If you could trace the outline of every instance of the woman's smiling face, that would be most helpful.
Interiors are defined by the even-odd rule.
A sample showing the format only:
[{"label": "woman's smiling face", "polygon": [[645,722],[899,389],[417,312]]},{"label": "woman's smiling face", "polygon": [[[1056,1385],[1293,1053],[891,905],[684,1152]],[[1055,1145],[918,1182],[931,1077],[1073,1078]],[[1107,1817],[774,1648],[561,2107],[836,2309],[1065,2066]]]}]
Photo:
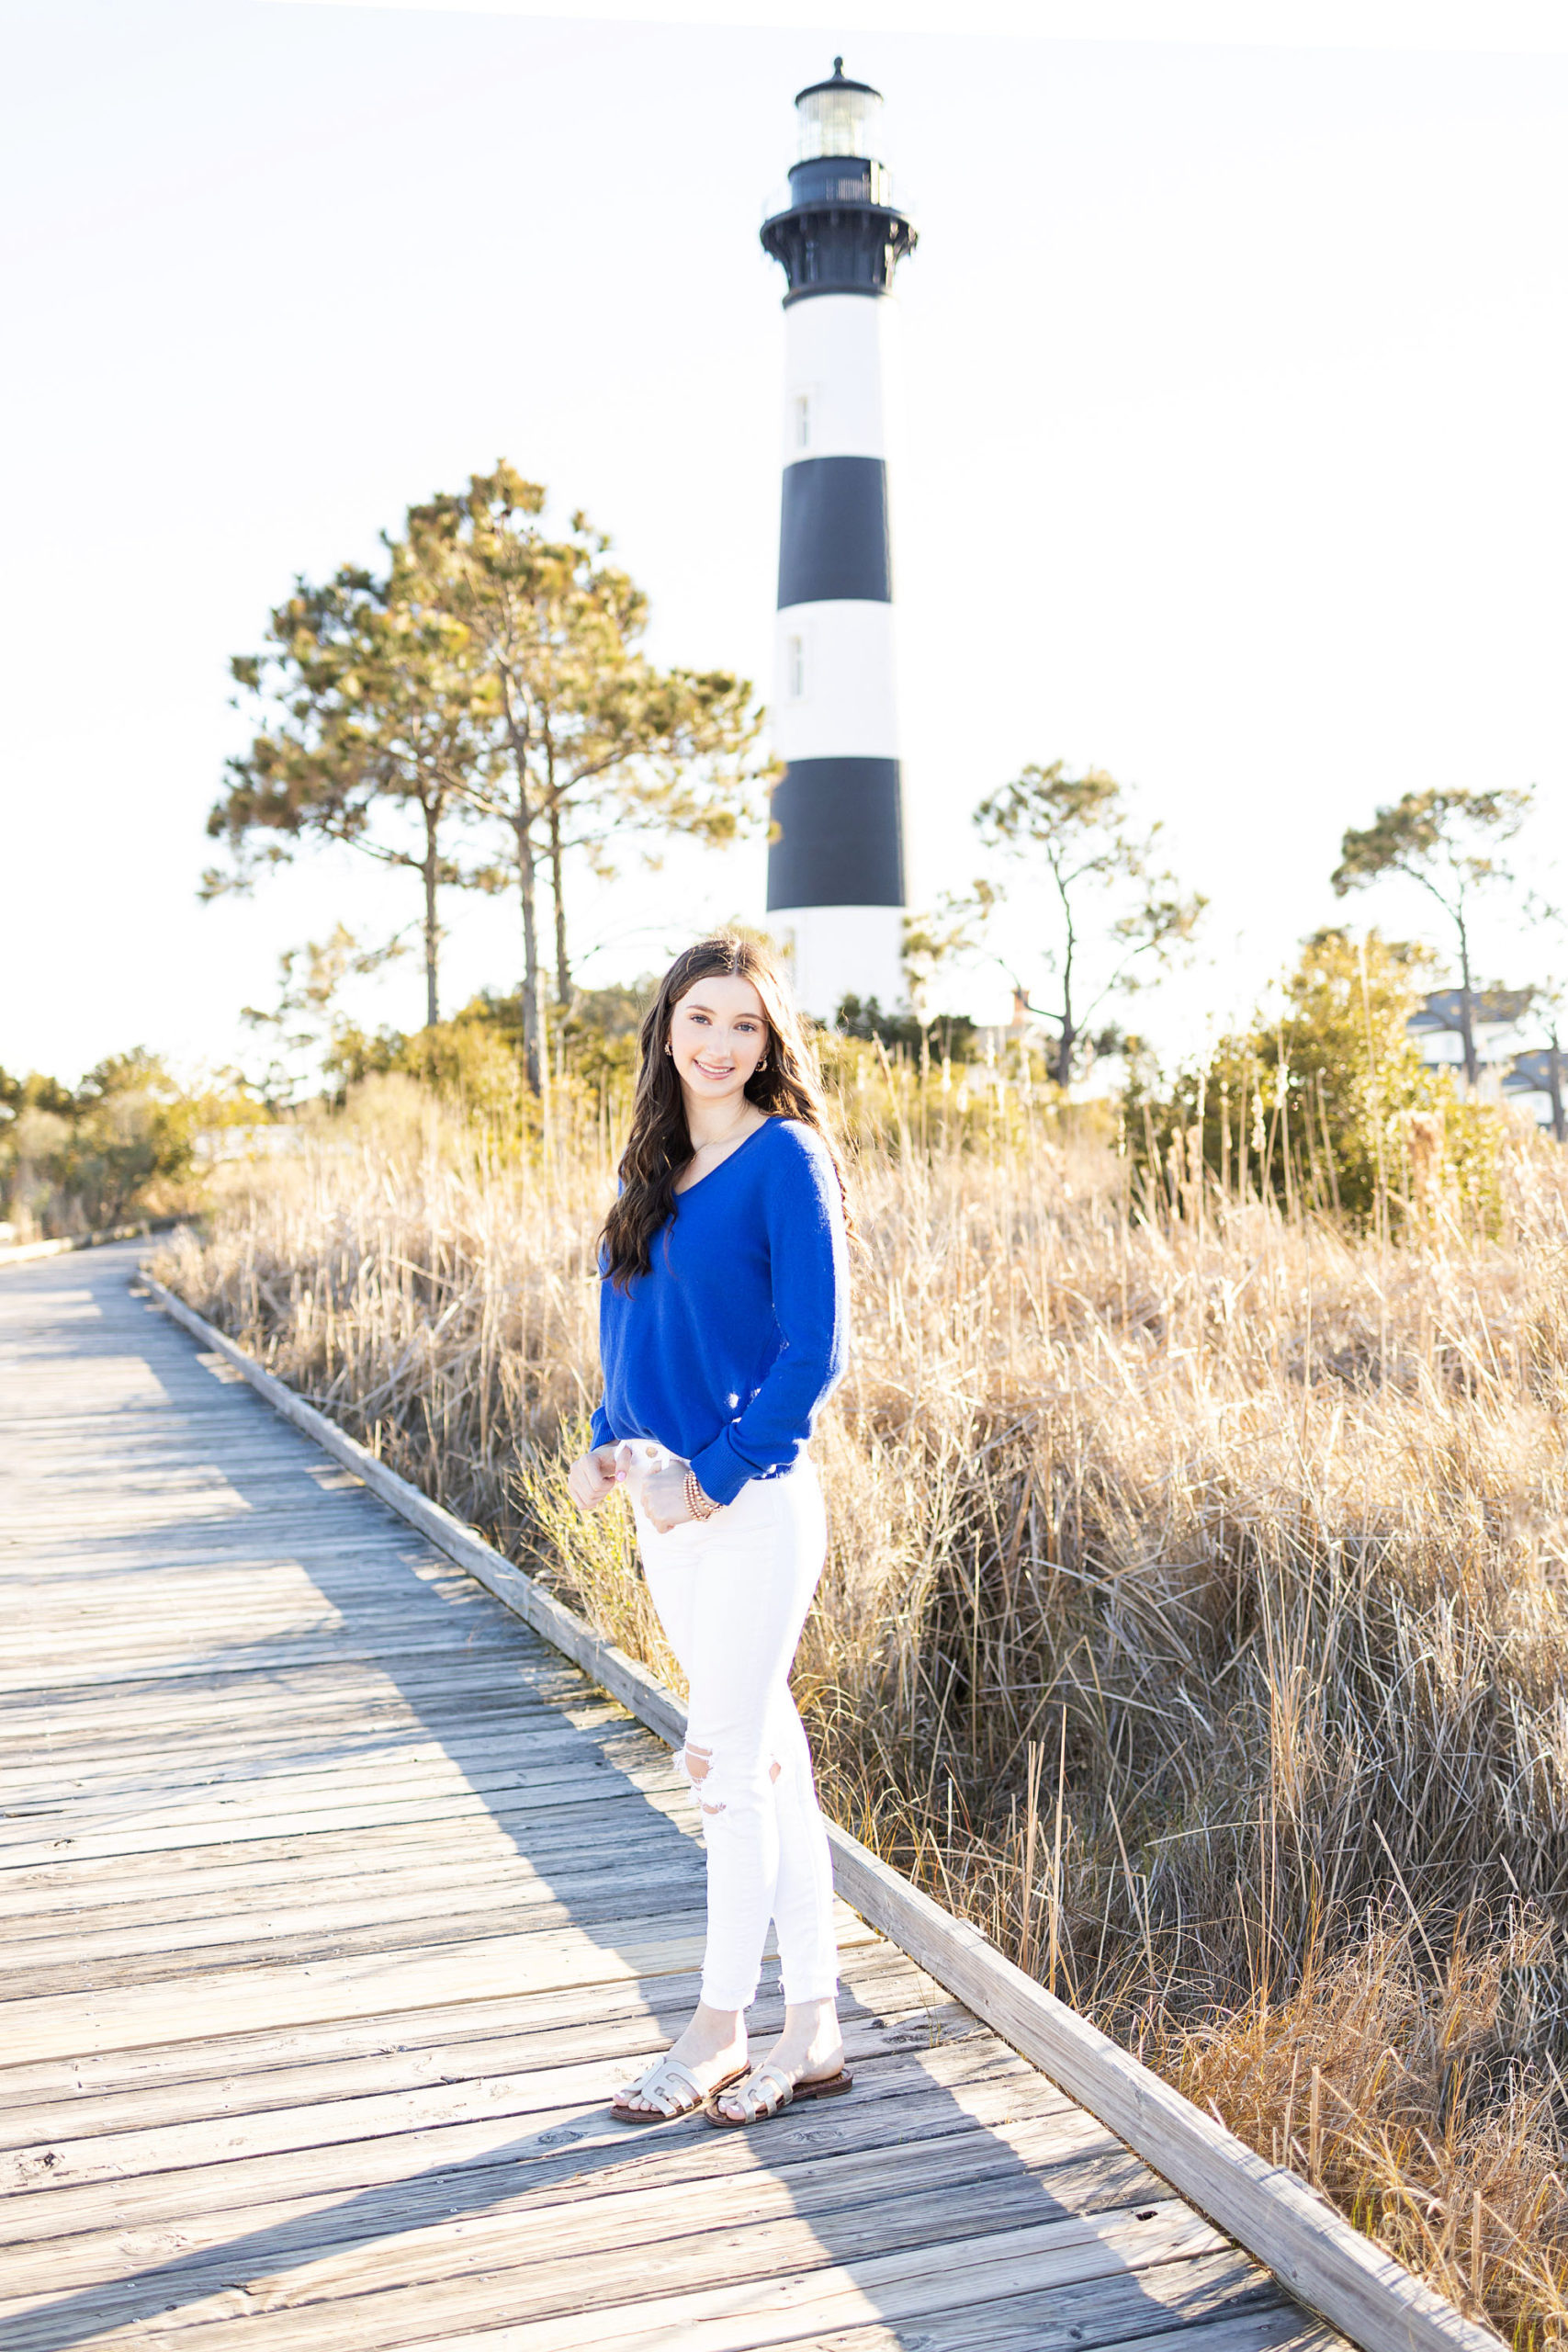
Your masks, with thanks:
[{"label": "woman's smiling face", "polygon": [[699,1100],[717,1103],[731,1096],[739,1098],[767,1050],[768,1026],[759,992],[750,981],[735,975],[716,974],[700,979],[672,1006],[669,1041],[676,1069],[684,1086]]}]

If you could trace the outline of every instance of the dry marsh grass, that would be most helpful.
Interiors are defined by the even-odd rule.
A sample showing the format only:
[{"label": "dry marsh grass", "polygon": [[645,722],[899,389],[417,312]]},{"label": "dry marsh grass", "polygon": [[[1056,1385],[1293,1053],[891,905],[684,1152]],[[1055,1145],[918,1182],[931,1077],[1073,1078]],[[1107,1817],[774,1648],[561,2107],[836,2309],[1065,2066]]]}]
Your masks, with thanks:
[{"label": "dry marsh grass", "polygon": [[[1568,1180],[1552,1154],[1521,1146],[1504,1170],[1502,1233],[1468,1238],[1438,1205],[1399,1248],[1192,1184],[1139,1196],[1123,1159],[1025,1101],[967,1109],[902,1081],[897,1101],[847,1100],[859,1128],[856,1357],[821,1432],[833,1547],[795,1678],[835,1815],[1269,2154],[1293,2165],[1457,2300],[1523,2344],[1557,2342],[1568,2319],[1568,1645],[1564,1540],[1568,1479]],[[612,1180],[612,1133],[603,1115],[559,1133],[552,1164],[488,1161],[429,1114],[396,1148],[330,1134],[314,1155],[238,1176],[203,1241],[182,1238],[161,1269],[196,1306],[667,1674],[619,1505],[584,1528],[564,1498],[563,1465],[595,1393],[593,1232]]]}]

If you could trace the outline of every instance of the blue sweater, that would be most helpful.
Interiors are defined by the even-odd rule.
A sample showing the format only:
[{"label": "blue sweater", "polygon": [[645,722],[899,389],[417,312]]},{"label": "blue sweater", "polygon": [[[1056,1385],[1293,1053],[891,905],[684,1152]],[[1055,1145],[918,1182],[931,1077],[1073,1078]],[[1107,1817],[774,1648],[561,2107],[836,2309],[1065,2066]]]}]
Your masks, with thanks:
[{"label": "blue sweater", "polygon": [[592,1423],[594,1446],[632,1439],[652,1439],[692,1464],[704,1491],[719,1504],[730,1502],[750,1478],[789,1467],[807,1442],[818,1408],[843,1371],[846,1358],[847,1277],[844,1222],[838,1176],[820,1137],[806,1124],[775,1116],[750,1136],[706,1176],[676,1196],[672,1219],[653,1240],[651,1268],[622,1293],[605,1278],[601,1288],[600,1343],[605,1396]]}]

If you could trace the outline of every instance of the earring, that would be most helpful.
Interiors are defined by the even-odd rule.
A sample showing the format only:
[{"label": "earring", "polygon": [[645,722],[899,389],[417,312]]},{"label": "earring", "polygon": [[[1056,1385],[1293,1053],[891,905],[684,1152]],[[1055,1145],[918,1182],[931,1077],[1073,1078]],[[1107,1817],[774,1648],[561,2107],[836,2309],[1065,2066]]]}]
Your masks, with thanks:
[{"label": "earring", "polygon": [[763,1057],[757,1064],[756,1069],[759,1074],[766,1069],[768,1066],[767,1057]]},{"label": "earring", "polygon": [[665,1053],[672,1058],[672,1046],[667,1041],[665,1047]]}]

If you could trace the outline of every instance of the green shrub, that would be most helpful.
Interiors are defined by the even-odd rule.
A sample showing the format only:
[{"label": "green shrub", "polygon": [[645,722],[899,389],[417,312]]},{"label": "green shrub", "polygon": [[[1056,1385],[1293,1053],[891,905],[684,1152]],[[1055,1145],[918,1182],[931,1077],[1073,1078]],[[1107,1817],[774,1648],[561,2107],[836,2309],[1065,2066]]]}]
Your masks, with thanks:
[{"label": "green shrub", "polygon": [[1499,1212],[1499,1155],[1518,1124],[1497,1105],[1463,1098],[1447,1071],[1426,1067],[1405,1023],[1433,978],[1427,951],[1371,933],[1359,943],[1339,927],[1307,938],[1273,1012],[1260,1010],[1247,1031],[1221,1036],[1208,1057],[1166,1082],[1146,1067],[1134,1067],[1124,1098],[1128,1144],[1147,1186],[1172,1199],[1193,1182],[1199,1161],[1229,1194],[1270,1196],[1282,1206],[1333,1214],[1361,1228],[1457,1216],[1470,1229],[1493,1230]]}]

